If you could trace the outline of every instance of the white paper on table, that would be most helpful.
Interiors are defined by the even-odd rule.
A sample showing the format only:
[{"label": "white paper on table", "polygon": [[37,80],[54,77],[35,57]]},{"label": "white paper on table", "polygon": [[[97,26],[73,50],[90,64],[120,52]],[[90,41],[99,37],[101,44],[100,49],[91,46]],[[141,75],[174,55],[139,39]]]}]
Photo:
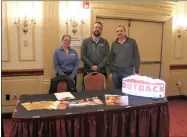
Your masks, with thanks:
[{"label": "white paper on table", "polygon": [[59,100],[64,100],[75,99],[75,97],[69,92],[63,92],[59,93],[54,93],[58,101]]}]

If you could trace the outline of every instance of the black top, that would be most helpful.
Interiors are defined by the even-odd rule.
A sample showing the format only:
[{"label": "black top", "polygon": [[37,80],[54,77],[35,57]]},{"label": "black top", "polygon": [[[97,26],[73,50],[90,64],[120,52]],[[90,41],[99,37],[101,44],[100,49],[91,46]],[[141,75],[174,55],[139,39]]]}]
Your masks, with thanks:
[{"label": "black top", "polygon": [[103,111],[108,111],[118,109],[126,109],[134,107],[139,107],[137,106],[143,107],[143,106],[152,104],[152,105],[160,103],[167,103],[167,100],[163,99],[156,99],[141,97],[134,96],[128,95],[129,97],[129,105],[127,106],[105,106],[105,98],[104,95],[106,94],[125,95],[121,90],[109,90],[105,91],[89,92],[72,92],[72,95],[74,95],[76,99],[76,100],[83,99],[91,97],[99,97],[102,101],[104,104],[100,105],[92,106],[69,108],[68,108],[64,110],[37,110],[27,111],[21,104],[21,103],[39,101],[55,101],[57,100],[54,94],[49,94],[29,95],[22,95],[20,98],[20,100],[17,105],[12,117],[15,118],[21,119],[22,118],[41,118],[50,117],[67,115],[80,114],[92,112]]}]

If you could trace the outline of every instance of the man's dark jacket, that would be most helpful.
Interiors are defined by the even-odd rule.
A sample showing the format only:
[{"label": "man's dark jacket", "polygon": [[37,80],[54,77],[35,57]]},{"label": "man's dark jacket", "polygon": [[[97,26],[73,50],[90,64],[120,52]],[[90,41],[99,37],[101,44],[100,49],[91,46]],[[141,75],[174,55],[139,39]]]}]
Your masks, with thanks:
[{"label": "man's dark jacket", "polygon": [[102,73],[106,72],[107,67],[109,59],[110,54],[110,50],[108,41],[101,37],[99,38],[98,42],[95,42],[92,37],[90,37],[85,39],[84,38],[82,45],[82,59],[84,63],[84,69],[85,73],[89,73],[92,72],[91,69],[92,66],[94,65],[98,66],[97,71],[97,72]]}]

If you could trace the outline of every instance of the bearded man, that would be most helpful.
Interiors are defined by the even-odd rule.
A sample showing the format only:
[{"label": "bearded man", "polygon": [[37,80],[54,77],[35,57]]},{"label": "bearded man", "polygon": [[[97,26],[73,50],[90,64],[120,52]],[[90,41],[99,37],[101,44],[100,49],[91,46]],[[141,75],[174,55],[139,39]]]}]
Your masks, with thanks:
[{"label": "bearded man", "polygon": [[93,27],[92,32],[92,36],[87,38],[83,40],[82,47],[82,59],[84,63],[84,75],[85,75],[92,72],[97,72],[102,74],[106,76],[104,77],[107,77],[107,72],[106,70],[109,59],[110,53],[109,45],[108,41],[101,37],[102,29],[103,31],[103,26],[101,22],[96,22]]}]

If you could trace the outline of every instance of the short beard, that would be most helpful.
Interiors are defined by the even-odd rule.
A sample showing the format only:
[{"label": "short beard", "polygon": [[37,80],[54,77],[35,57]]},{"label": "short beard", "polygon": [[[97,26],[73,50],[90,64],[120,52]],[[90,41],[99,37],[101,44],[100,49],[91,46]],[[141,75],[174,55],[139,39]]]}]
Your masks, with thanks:
[{"label": "short beard", "polygon": [[100,33],[96,34],[94,31],[93,34],[95,37],[98,37],[102,34]]}]

